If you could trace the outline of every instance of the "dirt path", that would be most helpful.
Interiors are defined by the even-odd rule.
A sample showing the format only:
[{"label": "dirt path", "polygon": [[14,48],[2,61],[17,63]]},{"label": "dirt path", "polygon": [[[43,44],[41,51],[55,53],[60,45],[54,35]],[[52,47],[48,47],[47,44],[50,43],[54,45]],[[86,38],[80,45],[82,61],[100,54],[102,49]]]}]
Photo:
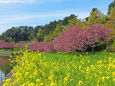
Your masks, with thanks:
[{"label": "dirt path", "polygon": [[1,52],[0,51],[0,56],[11,56],[11,53]]}]

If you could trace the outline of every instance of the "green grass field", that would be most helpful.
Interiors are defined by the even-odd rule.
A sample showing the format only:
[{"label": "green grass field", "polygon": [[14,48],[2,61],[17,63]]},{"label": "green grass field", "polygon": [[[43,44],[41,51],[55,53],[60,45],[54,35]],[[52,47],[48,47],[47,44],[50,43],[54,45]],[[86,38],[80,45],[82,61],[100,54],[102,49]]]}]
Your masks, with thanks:
[{"label": "green grass field", "polygon": [[77,56],[81,56],[81,55],[85,57],[88,57],[86,56],[90,57],[89,60],[91,60],[92,63],[94,63],[99,60],[109,59],[107,58],[110,57],[114,57],[115,59],[115,52],[111,53],[113,52],[109,53],[111,52],[101,51],[103,52],[97,52],[93,53],[89,52],[91,53],[87,52],[83,52],[85,53],[81,52],[67,53],[46,53],[45,56],[50,60],[55,60],[62,59],[63,60],[69,58],[69,59],[74,57],[76,55]]}]

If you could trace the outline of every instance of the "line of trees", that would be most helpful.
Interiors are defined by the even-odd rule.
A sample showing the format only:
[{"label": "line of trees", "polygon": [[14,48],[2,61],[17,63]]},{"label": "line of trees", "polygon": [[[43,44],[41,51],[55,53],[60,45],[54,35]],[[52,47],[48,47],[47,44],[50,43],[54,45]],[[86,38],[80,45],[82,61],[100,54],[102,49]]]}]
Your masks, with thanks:
[{"label": "line of trees", "polygon": [[[76,16],[73,14],[69,15],[71,16],[66,17],[62,20],[60,20],[56,21],[56,20],[52,22],[50,22],[50,23],[43,26],[41,25],[35,26],[37,27],[25,26],[13,27],[10,29],[9,29],[1,34],[0,36],[0,40],[3,40],[8,42],[12,42],[27,41],[44,41],[44,39],[46,40],[50,40],[46,38],[48,37],[47,36],[50,34],[52,34],[50,33],[56,30],[54,29],[57,29],[63,26],[63,27],[67,26],[67,25],[69,21],[69,20],[74,19],[76,19]],[[62,32],[61,30],[58,32]]]}]

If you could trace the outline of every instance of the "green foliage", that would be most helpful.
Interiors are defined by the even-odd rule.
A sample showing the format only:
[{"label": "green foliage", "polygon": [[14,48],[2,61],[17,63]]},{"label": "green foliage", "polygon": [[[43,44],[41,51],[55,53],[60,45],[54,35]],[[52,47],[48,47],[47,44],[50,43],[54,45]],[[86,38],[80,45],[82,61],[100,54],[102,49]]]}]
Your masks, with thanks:
[{"label": "green foliage", "polygon": [[63,25],[66,26],[67,26],[67,25],[69,21],[70,20],[76,18],[77,16],[73,14],[72,13],[69,17],[65,17],[62,22]]},{"label": "green foliage", "polygon": [[87,28],[89,24],[89,22],[87,21],[81,21],[80,24],[81,25],[83,30]]},{"label": "green foliage", "polygon": [[110,19],[109,17],[110,24],[111,22],[113,26],[112,27],[115,31],[115,7],[113,7],[112,9],[111,7],[110,14]]},{"label": "green foliage", "polygon": [[[111,7],[110,13],[110,17],[109,21],[114,24],[115,24],[115,7],[113,7],[112,9]],[[114,28],[115,28],[115,27],[114,26]]]},{"label": "green foliage", "polygon": [[80,23],[80,19],[74,18],[70,20],[69,21],[66,28],[69,28],[74,26]]},{"label": "green foliage", "polygon": [[52,40],[59,35],[62,31],[62,24],[60,23],[59,22],[56,26],[55,30],[54,31],[49,33],[48,36],[45,36],[44,40],[47,42]]},{"label": "green foliage", "polygon": [[110,25],[110,28],[111,26],[112,30],[110,34],[111,34],[111,37],[108,38],[114,41],[113,42],[111,46],[109,47],[110,49],[110,51],[115,51],[115,7],[111,7],[110,11],[110,15],[108,23],[109,21]]},{"label": "green foliage", "polygon": [[37,34],[37,40],[39,41],[43,41],[43,33],[41,28],[39,28]]},{"label": "green foliage", "polygon": [[102,40],[101,40],[96,43],[96,47],[102,46],[106,43]]},{"label": "green foliage", "polygon": [[93,8],[91,12],[89,17],[87,19],[89,22],[89,24],[98,24],[96,23],[100,24],[104,24],[106,21],[106,16],[102,13],[96,8]]},{"label": "green foliage", "polygon": [[111,50],[115,52],[115,41],[114,41],[111,47]]},{"label": "green foliage", "polygon": [[13,27],[10,29],[9,29],[5,32],[1,34],[0,39],[5,41],[12,42],[26,41],[29,41],[35,39],[33,38],[37,38],[35,36],[35,32],[33,28],[34,27],[23,26],[19,26],[21,27]]},{"label": "green foliage", "polygon": [[113,2],[109,4],[108,14],[110,14],[110,12],[111,8],[115,7],[115,0]]}]

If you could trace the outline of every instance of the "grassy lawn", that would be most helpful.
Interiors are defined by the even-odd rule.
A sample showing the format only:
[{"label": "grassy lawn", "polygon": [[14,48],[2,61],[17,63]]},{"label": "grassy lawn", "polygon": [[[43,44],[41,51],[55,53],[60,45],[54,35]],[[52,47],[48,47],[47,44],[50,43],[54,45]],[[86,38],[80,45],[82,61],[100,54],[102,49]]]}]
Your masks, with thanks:
[{"label": "grassy lawn", "polygon": [[70,59],[71,62],[71,58],[73,58],[75,56],[81,57],[79,56],[83,55],[81,56],[86,57],[91,60],[92,65],[93,64],[97,61],[100,60],[104,60],[109,58],[110,57],[114,57],[115,59],[115,52],[110,53],[110,52],[103,51],[101,52],[97,52],[93,53],[89,52],[83,52],[85,53],[81,52],[69,53],[46,53],[45,56],[46,56],[48,60],[56,60],[54,61],[61,59],[61,60]]},{"label": "grassy lawn", "polygon": [[0,52],[9,53],[18,52],[18,50],[15,50],[11,49],[13,50],[9,49],[0,49]]}]

